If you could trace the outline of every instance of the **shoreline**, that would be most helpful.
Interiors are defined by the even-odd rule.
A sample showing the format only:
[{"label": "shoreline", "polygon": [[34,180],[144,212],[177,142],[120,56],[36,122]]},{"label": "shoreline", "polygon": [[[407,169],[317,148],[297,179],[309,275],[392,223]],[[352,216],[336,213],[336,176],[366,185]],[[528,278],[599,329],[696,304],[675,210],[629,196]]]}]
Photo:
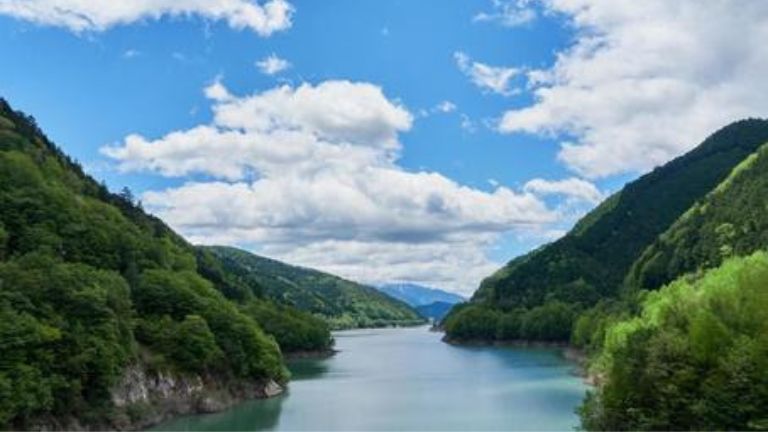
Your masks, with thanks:
[{"label": "shoreline", "polygon": [[589,371],[589,355],[583,350],[574,346],[567,342],[524,340],[490,341],[481,339],[463,340],[452,340],[444,336],[441,341],[452,346],[479,347],[520,348],[547,349],[558,349],[563,358],[575,364],[574,374],[582,378],[585,384],[594,387],[598,386],[601,381],[600,375]]},{"label": "shoreline", "polygon": [[285,353],[283,354],[283,358],[285,362],[308,359],[317,360],[321,360],[329,358],[334,356],[341,351],[331,348],[326,350],[300,351]]},{"label": "shoreline", "polygon": [[[180,410],[174,405],[174,397],[156,400],[150,403],[154,406],[172,406],[172,409],[165,409],[142,418],[131,422],[131,424],[121,428],[117,424],[111,425],[121,430],[129,430],[136,431],[149,429],[165,422],[185,417],[223,412],[247,401],[272,398],[284,395],[291,381],[281,384],[270,380],[263,382],[252,382],[248,384],[231,386],[226,384],[212,388],[201,388],[194,397],[194,401]],[[283,359],[286,363],[294,361],[307,360],[321,360],[333,357],[341,351],[331,348],[324,350],[300,351],[283,354]]]}]

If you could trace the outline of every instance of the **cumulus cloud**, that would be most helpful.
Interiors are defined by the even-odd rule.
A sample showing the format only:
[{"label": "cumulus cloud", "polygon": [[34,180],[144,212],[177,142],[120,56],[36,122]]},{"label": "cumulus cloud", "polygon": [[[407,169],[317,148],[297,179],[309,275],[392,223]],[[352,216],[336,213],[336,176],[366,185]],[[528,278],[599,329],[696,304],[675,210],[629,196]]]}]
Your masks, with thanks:
[{"label": "cumulus cloud", "polygon": [[567,179],[552,181],[538,178],[530,180],[524,185],[523,190],[539,196],[556,195],[564,196],[571,200],[580,201],[595,205],[602,201],[605,197],[603,193],[592,183],[582,179],[572,177]]},{"label": "cumulus cloud", "polygon": [[221,82],[220,78],[218,78],[214,81],[215,82],[204,89],[204,93],[206,97],[215,101],[222,102],[232,99],[232,96],[226,88]]},{"label": "cumulus cloud", "polygon": [[39,24],[62,27],[78,32],[89,31],[103,31],[116,25],[127,24],[148,19],[157,19],[163,16],[183,16],[196,15],[207,19],[224,21],[231,27],[237,29],[249,29],[262,36],[268,36],[275,32],[290,28],[294,7],[285,0],[268,0],[262,4],[252,0],[138,0],[122,1],[56,0],[0,0],[0,13]]},{"label": "cumulus cloud", "polygon": [[457,105],[451,101],[445,100],[440,103],[434,107],[435,112],[448,113],[454,112],[457,108]]},{"label": "cumulus cloud", "polygon": [[473,61],[468,55],[462,52],[455,52],[454,57],[455,61],[461,72],[468,76],[475,85],[484,90],[507,96],[518,92],[518,90],[511,88],[511,80],[520,74],[522,70],[515,68],[491,66],[483,63]]},{"label": "cumulus cloud", "polygon": [[533,21],[537,16],[536,10],[531,6],[532,0],[492,0],[492,10],[489,12],[480,12],[473,17],[473,22],[495,22],[507,27],[516,27]]},{"label": "cumulus cloud", "polygon": [[291,67],[291,63],[286,60],[279,57],[274,53],[261,60],[256,62],[256,67],[263,73],[267,75],[274,75],[281,72],[286,70]]},{"label": "cumulus cloud", "polygon": [[644,171],[690,149],[720,127],[736,119],[752,116],[765,116],[768,111],[768,80],[768,51],[764,48],[768,35],[768,2],[744,0],[725,1],[715,0],[611,0],[542,0],[541,4],[549,12],[561,14],[569,19],[576,33],[574,43],[559,55],[551,68],[528,72],[528,79],[536,100],[532,105],[506,112],[499,125],[501,131],[509,133],[520,132],[568,137],[563,140],[559,159],[580,175],[593,178],[628,172]]},{"label": "cumulus cloud", "polygon": [[503,232],[536,229],[558,217],[534,192],[497,186],[492,193],[464,186],[436,172],[403,170],[397,163],[401,147],[398,135],[411,129],[413,117],[403,105],[386,97],[379,87],[366,83],[328,81],[315,85],[283,86],[246,96],[232,95],[218,80],[205,90],[213,105],[213,122],[152,139],[133,134],[118,144],[103,148],[104,153],[117,161],[122,170],[148,170],[177,178],[202,173],[213,180],[190,182],[178,187],[144,193],[142,202],[195,242],[243,245],[276,258],[339,273],[344,276],[372,283],[394,280],[409,280],[434,284],[470,293],[480,280],[498,265],[487,258],[486,250]]}]

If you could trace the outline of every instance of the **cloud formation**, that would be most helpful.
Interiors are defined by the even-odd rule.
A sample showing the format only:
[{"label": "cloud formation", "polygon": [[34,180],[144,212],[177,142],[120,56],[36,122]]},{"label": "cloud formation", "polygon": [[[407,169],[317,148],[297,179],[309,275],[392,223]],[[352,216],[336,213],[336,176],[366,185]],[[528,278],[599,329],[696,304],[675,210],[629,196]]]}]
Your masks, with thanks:
[{"label": "cloud formation", "polygon": [[498,265],[486,257],[487,248],[504,232],[537,229],[558,217],[533,191],[515,191],[500,185],[490,192],[464,186],[436,172],[403,170],[397,163],[401,147],[398,135],[411,129],[414,116],[401,104],[386,97],[380,87],[363,82],[327,81],[315,85],[283,86],[246,96],[233,96],[219,80],[204,90],[213,103],[213,123],[169,133],[155,140],[132,134],[119,144],[101,150],[126,170],[147,170],[176,178],[204,174],[210,181],[190,181],[179,187],[144,193],[143,202],[194,242],[236,244],[252,248],[276,258],[339,273],[344,276],[372,283],[394,280],[409,280],[449,287],[467,294]]},{"label": "cloud formation", "polygon": [[595,205],[599,203],[605,199],[605,195],[593,184],[582,179],[572,177],[567,179],[552,181],[538,178],[530,180],[524,185],[523,190],[538,196],[558,195],[565,196],[568,200],[579,201],[590,204]]},{"label": "cloud formation", "polygon": [[255,64],[258,69],[263,73],[267,75],[274,75],[281,72],[286,70],[291,67],[291,63],[286,60],[279,57],[274,53],[255,63]]},{"label": "cloud formation", "polygon": [[183,16],[196,15],[207,19],[224,21],[231,27],[237,29],[249,29],[262,36],[268,36],[275,32],[291,28],[294,7],[285,0],[269,0],[263,3],[250,0],[125,0],[0,0],[0,13],[39,24],[66,28],[75,32],[92,31],[103,31],[114,26],[150,19],[157,19],[163,16]]},{"label": "cloud formation", "polygon": [[520,74],[521,70],[514,68],[492,66],[482,63],[473,61],[468,55],[462,52],[455,52],[454,58],[460,71],[469,77],[472,82],[481,89],[506,96],[516,93],[519,90],[511,88],[511,80]]},{"label": "cloud formation", "polygon": [[531,6],[532,0],[492,0],[492,10],[489,12],[480,12],[473,17],[473,22],[494,22],[506,27],[516,27],[533,21],[537,16],[537,11]]},{"label": "cloud formation", "polygon": [[768,51],[764,48],[768,35],[768,2],[743,0],[726,1],[714,0],[610,0],[541,0],[545,12],[566,16],[576,32],[574,43],[559,55],[551,68],[528,72],[528,80],[536,101],[529,107],[507,111],[498,126],[505,133],[521,132],[563,137],[559,159],[576,172],[586,177],[597,178],[621,173],[644,171],[690,149],[714,131],[732,121],[749,116],[765,117],[768,112],[768,79]]}]

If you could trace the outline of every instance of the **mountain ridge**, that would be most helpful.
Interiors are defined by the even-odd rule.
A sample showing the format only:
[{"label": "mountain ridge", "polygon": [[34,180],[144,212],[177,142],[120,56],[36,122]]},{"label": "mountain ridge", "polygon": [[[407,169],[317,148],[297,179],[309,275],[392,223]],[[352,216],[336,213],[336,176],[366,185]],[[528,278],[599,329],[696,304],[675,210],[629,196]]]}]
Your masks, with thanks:
[{"label": "mountain ridge", "polygon": [[[140,428],[172,415],[198,412],[205,406],[221,409],[247,397],[263,397],[279,391],[289,378],[282,353],[297,350],[330,349],[332,338],[325,322],[297,310],[273,304],[237,276],[223,271],[212,257],[198,256],[190,244],[158,218],[146,213],[127,188],[117,195],[85,173],[83,168],[48,139],[31,116],[13,110],[6,100],[0,98],[0,326],[2,357],[0,372],[0,427],[11,429],[117,429]],[[129,397],[115,397],[126,380],[147,391],[129,392]],[[241,292],[240,299],[229,298],[226,293]]]},{"label": "mountain ridge", "polygon": [[[695,204],[728,178],[733,170],[768,140],[768,120],[748,119],[735,122],[716,131],[697,147],[631,182],[581,219],[565,237],[512,260],[505,266],[483,281],[468,306],[456,308],[446,319],[447,338],[496,339],[500,337],[568,340],[571,328],[580,312],[606,299],[617,299],[622,296],[626,276],[634,262],[652,243]],[[473,309],[482,309],[488,313],[477,312]]]},{"label": "mountain ridge", "polygon": [[390,326],[395,325],[414,325],[424,322],[417,312],[405,303],[384,294],[372,287],[364,285],[324,272],[306,267],[296,266],[231,247],[215,246],[201,246],[197,249],[208,251],[217,256],[230,271],[251,273],[256,282],[262,285],[266,296],[281,304],[293,306],[323,318],[335,329]]},{"label": "mountain ridge", "polygon": [[443,302],[453,304],[464,302],[467,299],[462,296],[448,291],[433,287],[412,283],[389,283],[380,285],[375,288],[391,296],[399,299],[414,307],[422,306],[437,302]]}]

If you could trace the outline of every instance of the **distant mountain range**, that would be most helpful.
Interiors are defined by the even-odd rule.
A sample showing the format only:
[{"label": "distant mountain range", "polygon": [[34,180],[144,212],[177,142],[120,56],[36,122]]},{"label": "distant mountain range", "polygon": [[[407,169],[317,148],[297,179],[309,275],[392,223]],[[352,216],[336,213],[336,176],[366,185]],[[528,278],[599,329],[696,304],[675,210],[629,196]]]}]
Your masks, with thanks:
[{"label": "distant mountain range", "polygon": [[454,304],[466,301],[466,299],[460,295],[439,289],[411,283],[390,283],[388,284],[380,285],[378,289],[388,295],[404,302],[414,307],[422,306],[437,302],[442,302]]},{"label": "distant mountain range", "polygon": [[455,304],[464,302],[466,299],[459,295],[439,289],[411,283],[393,283],[382,285],[378,287],[383,293],[400,300],[415,308],[423,317],[439,321],[448,313]]}]

